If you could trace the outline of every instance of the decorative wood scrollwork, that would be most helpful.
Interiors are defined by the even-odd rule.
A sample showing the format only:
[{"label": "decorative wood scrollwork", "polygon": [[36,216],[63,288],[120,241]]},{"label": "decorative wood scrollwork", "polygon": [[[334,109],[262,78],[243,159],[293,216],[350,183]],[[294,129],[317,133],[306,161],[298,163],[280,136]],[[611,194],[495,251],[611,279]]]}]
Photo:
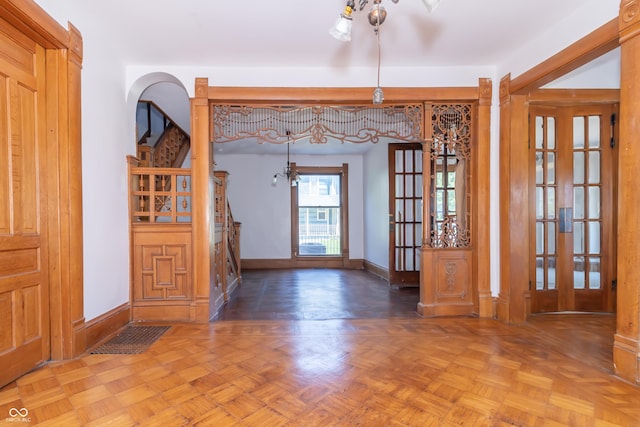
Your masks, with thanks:
[{"label": "decorative wood scrollwork", "polygon": [[427,246],[434,248],[454,248],[469,247],[471,243],[470,221],[471,215],[471,158],[472,106],[468,104],[434,104],[431,109],[432,136],[429,153],[431,166],[430,220]]},{"label": "decorative wood scrollwork", "polygon": [[214,105],[213,110],[213,141],[219,143],[255,137],[259,143],[271,143],[280,144],[308,138],[312,144],[326,144],[330,138],[343,142],[360,143],[368,142],[377,143],[381,138],[386,137],[401,141],[420,142],[424,107],[420,104],[409,104],[405,105],[379,107],[363,106],[258,106],[236,105]]}]

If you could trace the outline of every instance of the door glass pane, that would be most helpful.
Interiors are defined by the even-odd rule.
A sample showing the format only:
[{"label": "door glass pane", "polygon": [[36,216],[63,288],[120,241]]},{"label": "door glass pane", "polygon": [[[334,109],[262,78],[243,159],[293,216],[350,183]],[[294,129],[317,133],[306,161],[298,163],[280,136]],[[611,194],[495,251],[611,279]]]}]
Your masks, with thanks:
[{"label": "door glass pane", "polygon": [[408,222],[405,226],[405,231],[404,246],[411,247],[415,246],[414,245],[414,228],[413,224],[409,223]]},{"label": "door glass pane", "polygon": [[536,271],[535,275],[536,285],[536,290],[542,290],[545,288],[544,271],[544,258],[540,257],[536,257]]},{"label": "door glass pane", "polygon": [[553,222],[549,222],[548,224],[547,222],[548,234],[548,246],[547,248],[548,254],[552,255],[556,253],[556,224]]},{"label": "door glass pane", "polygon": [[536,214],[536,219],[543,219],[544,217],[544,188],[542,187],[536,187],[536,200],[535,204]]},{"label": "door glass pane", "polygon": [[553,152],[548,152],[547,155],[547,184],[551,185],[555,184],[556,177],[555,174],[555,164],[556,166],[555,157],[555,153]]},{"label": "door glass pane", "polygon": [[542,222],[537,222],[536,225],[536,254],[545,254],[545,246],[544,241],[545,243],[544,223]]},{"label": "door glass pane", "polygon": [[588,121],[589,130],[588,128],[589,137],[589,148],[600,148],[600,116],[589,116]]},{"label": "door glass pane", "polygon": [[549,257],[548,260],[548,290],[552,290],[556,289],[556,261],[555,257]]},{"label": "door glass pane", "polygon": [[408,222],[413,222],[414,220],[414,203],[413,199],[405,199],[405,211],[404,220]]},{"label": "door glass pane", "polygon": [[573,278],[574,276],[574,289],[585,289],[585,258],[577,255],[574,259]]},{"label": "door glass pane", "polygon": [[403,171],[410,173],[414,172],[414,158],[413,153],[415,152],[408,150],[404,150],[405,156],[405,170]]},{"label": "door glass pane", "polygon": [[589,224],[589,254],[600,254],[600,222],[591,221],[587,224]]},{"label": "door glass pane", "polygon": [[589,166],[588,164],[589,171],[589,184],[596,184],[600,183],[600,151],[589,151]]},{"label": "door glass pane", "polygon": [[395,154],[395,169],[396,173],[402,173],[405,171],[404,168],[404,158],[402,154],[402,151],[396,151]]},{"label": "door glass pane", "polygon": [[584,222],[574,222],[573,226],[574,246],[574,254],[580,254],[584,253]]},{"label": "door glass pane", "polygon": [[401,198],[405,197],[403,182],[403,175],[396,174],[395,179],[396,184],[395,187],[395,193],[396,197],[400,197]]},{"label": "door glass pane", "polygon": [[405,190],[404,197],[411,197],[415,196],[414,189],[414,181],[413,176],[415,175],[406,175],[405,178]]},{"label": "door glass pane", "polygon": [[405,271],[415,271],[414,259],[414,248],[412,247],[407,247],[405,251],[406,255],[405,263],[404,268]]},{"label": "door glass pane", "polygon": [[585,147],[584,142],[585,138],[584,117],[574,117],[573,122],[574,123],[573,130],[573,147],[578,149],[582,149]]},{"label": "door glass pane", "polygon": [[555,118],[553,117],[548,117],[547,120],[547,148],[552,150],[556,148],[555,129]]},{"label": "door glass pane", "polygon": [[543,160],[544,158],[542,152],[536,152],[536,184],[543,184],[544,182],[544,177]]},{"label": "door glass pane", "polygon": [[544,118],[541,116],[536,116],[535,119],[535,148],[538,149],[542,149],[543,147],[544,135],[543,128]]},{"label": "door glass pane", "polygon": [[585,204],[584,195],[584,187],[575,187],[574,190],[573,214],[575,219],[584,219],[584,213],[585,209],[584,208]]},{"label": "door glass pane", "polygon": [[601,284],[601,263],[599,257],[589,257],[589,270],[588,274],[589,280],[589,289],[601,289],[602,285]]},{"label": "door glass pane", "polygon": [[600,187],[592,186],[588,188],[588,219],[600,219],[600,208],[601,204],[600,195]]},{"label": "door glass pane", "polygon": [[547,213],[547,218],[550,219],[555,219],[556,217],[555,213],[556,211],[556,192],[554,187],[548,187],[547,190],[548,194]]},{"label": "door glass pane", "polygon": [[574,184],[584,184],[585,180],[585,156],[583,151],[577,151],[573,153],[574,158],[573,161],[573,170]]}]

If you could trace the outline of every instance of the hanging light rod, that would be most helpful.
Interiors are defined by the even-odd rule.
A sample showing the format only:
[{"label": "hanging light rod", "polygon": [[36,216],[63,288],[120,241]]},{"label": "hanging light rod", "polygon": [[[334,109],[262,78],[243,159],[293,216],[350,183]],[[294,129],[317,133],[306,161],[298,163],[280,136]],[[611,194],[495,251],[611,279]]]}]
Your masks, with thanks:
[{"label": "hanging light rod", "polygon": [[[329,29],[329,33],[338,40],[343,41],[351,41],[352,15],[355,10],[355,0],[347,0],[346,5],[343,11],[339,16],[334,25]],[[376,32],[386,18],[387,13],[384,7],[380,6],[381,0],[373,0],[374,5],[368,15],[369,22],[374,28]],[[441,0],[422,0],[425,7],[430,14],[439,4]],[[359,9],[361,12],[368,3],[368,0],[359,0]],[[393,3],[398,3],[399,0],[392,0]]]}]

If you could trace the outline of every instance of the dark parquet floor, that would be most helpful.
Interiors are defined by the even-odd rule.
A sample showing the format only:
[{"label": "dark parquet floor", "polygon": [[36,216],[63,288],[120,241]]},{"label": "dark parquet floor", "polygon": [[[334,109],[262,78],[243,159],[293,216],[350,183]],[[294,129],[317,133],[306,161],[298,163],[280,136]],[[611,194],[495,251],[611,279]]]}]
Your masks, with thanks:
[{"label": "dark parquet floor", "polygon": [[419,317],[416,310],[419,300],[419,288],[415,287],[393,288],[389,287],[388,282],[368,272],[359,270],[325,269],[302,269],[284,270],[251,270],[243,271],[242,285],[234,292],[230,301],[220,313],[219,320],[311,320],[373,318],[412,318]]}]

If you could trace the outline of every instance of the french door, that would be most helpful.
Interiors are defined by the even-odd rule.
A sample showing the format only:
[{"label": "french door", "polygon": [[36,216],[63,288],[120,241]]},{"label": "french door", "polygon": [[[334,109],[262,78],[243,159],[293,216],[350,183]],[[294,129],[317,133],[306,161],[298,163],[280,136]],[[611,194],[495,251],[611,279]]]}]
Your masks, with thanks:
[{"label": "french door", "polygon": [[530,118],[530,161],[533,165],[529,188],[535,188],[530,199],[533,219],[531,226],[531,255],[533,259],[530,275],[532,313],[564,311],[586,311],[605,312],[614,310],[615,274],[615,236],[613,223],[615,204],[615,105],[595,105],[574,107],[532,107]]},{"label": "french door", "polygon": [[419,250],[422,244],[422,194],[423,190],[422,163],[422,145],[418,143],[390,143],[388,152],[389,160],[389,243],[389,281],[392,286],[420,286],[420,271]]}]

